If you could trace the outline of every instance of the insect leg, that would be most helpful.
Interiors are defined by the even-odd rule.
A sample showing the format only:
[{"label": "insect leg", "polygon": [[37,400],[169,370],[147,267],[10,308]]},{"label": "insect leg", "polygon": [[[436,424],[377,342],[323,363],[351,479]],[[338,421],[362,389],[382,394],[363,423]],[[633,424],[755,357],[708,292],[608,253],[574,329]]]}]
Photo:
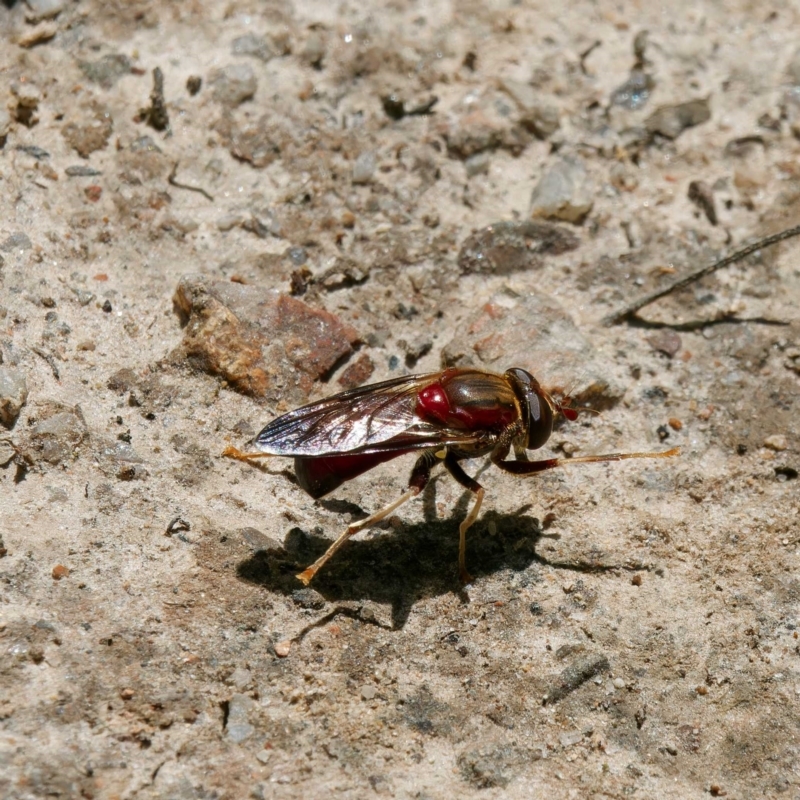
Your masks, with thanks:
[{"label": "insect leg", "polygon": [[304,585],[308,585],[318,571],[345,543],[352,535],[381,521],[406,502],[419,494],[428,482],[433,459],[426,453],[418,459],[413,469],[409,482],[409,489],[396,500],[363,520],[351,524],[346,529],[321,557],[297,576]]},{"label": "insect leg", "polygon": [[262,453],[260,452],[247,453],[239,450],[232,446],[228,446],[222,451],[222,456],[246,462],[249,462],[256,459],[273,457],[273,454]]},{"label": "insect leg", "polygon": [[607,461],[617,461],[642,458],[659,458],[675,456],[680,453],[680,448],[676,447],[666,451],[660,452],[617,453],[567,458],[556,458],[533,461],[505,461],[505,455],[496,451],[492,456],[493,463],[504,471],[518,475],[527,475],[562,466],[578,463],[591,463]]},{"label": "insect leg", "polygon": [[460,579],[463,584],[469,584],[473,580],[466,568],[466,532],[475,521],[479,513],[485,492],[483,487],[474,479],[466,474],[455,456],[449,450],[444,461],[445,467],[457,482],[475,494],[475,501],[472,508],[465,519],[460,523],[459,530],[460,537],[459,542],[459,571]]}]

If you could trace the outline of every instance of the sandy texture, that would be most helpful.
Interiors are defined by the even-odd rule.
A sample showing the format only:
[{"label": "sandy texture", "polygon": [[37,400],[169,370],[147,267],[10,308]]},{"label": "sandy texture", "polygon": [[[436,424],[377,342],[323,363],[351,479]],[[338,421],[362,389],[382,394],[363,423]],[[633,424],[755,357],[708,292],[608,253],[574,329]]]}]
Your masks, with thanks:
[{"label": "sandy texture", "polygon": [[[800,241],[775,247],[642,311],[649,325],[602,326],[608,313],[743,242],[800,222],[800,7],[797,3],[465,2],[128,2],[11,1],[0,6],[0,534],[0,797],[261,798],[800,797],[799,536]],[[683,447],[680,459],[577,466],[522,481],[472,462],[488,492],[484,512],[468,538],[469,588],[457,584],[457,527],[470,498],[446,475],[381,527],[354,539],[307,590],[293,578],[350,522],[392,500],[405,488],[410,460],[394,460],[315,503],[292,483],[290,462],[258,468],[219,458],[226,445],[241,446],[277,413],[362,381],[442,368],[443,359],[499,370],[526,366],[546,384],[551,368],[566,391],[609,379],[584,397],[603,411],[558,428],[544,453],[560,455]],[[229,281],[241,298],[284,295],[280,330],[241,319],[206,288]],[[527,222],[533,208],[571,233],[549,249],[520,229],[502,228],[502,241],[470,236],[494,222]],[[205,328],[176,291],[183,277],[205,298]],[[492,249],[485,259],[461,246],[477,241]]]}]

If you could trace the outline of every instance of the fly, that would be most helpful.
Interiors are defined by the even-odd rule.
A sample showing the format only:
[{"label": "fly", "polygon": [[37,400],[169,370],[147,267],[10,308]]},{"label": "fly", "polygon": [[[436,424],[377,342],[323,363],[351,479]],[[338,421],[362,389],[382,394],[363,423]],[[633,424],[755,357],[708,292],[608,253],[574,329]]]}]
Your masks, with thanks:
[{"label": "fly", "polygon": [[[540,449],[552,435],[554,419],[559,413],[571,421],[577,418],[576,410],[556,401],[542,388],[534,376],[522,368],[511,368],[502,375],[471,368],[450,368],[442,372],[396,378],[346,391],[279,416],[265,427],[251,443],[256,452],[243,452],[229,446],[222,455],[245,461],[274,456],[292,457],[299,486],[316,500],[380,464],[409,453],[418,453],[406,490],[399,498],[365,519],[349,525],[321,557],[297,576],[305,586],[352,535],[381,521],[406,502],[421,493],[429,481],[433,467],[441,462],[453,478],[476,496],[471,509],[459,526],[459,575],[464,584],[472,580],[466,568],[466,533],[479,515],[485,489],[461,467],[460,461],[489,455],[493,464],[505,472],[525,476],[568,464],[677,456],[679,447],[662,452],[620,453],[529,461],[525,451]],[[507,458],[513,448],[516,460]]]}]

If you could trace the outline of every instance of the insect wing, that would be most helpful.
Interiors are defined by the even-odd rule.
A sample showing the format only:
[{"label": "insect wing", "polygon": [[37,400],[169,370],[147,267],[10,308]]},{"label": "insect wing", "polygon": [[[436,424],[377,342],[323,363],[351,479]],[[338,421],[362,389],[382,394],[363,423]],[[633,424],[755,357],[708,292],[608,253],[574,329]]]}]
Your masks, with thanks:
[{"label": "insect wing", "polygon": [[253,442],[256,449],[265,453],[288,456],[318,456],[357,452],[365,453],[383,451],[419,449],[438,445],[475,443],[477,435],[469,431],[448,429],[441,425],[423,420],[416,413],[418,391],[438,379],[440,372],[424,375],[402,377],[350,390],[295,410],[275,419],[260,432]]}]

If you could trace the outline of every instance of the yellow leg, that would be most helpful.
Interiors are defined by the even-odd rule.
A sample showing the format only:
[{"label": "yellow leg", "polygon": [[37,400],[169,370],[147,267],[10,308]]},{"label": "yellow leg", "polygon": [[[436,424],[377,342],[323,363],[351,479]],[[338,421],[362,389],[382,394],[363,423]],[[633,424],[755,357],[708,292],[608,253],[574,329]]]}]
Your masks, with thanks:
[{"label": "yellow leg", "polygon": [[460,536],[459,549],[459,573],[461,582],[465,585],[471,583],[473,579],[466,569],[466,532],[476,520],[480,510],[485,493],[482,487],[475,492],[476,497],[472,508],[465,519],[461,523],[459,529]]},{"label": "yellow leg", "polygon": [[344,544],[352,535],[381,521],[403,504],[420,493],[420,488],[414,487],[408,490],[395,501],[363,520],[349,525],[345,531],[328,549],[321,557],[297,576],[302,583],[307,586],[319,570]]},{"label": "yellow leg", "polygon": [[256,459],[269,458],[274,457],[273,454],[261,453],[262,452],[247,453],[243,452],[232,446],[227,446],[222,453],[222,456],[246,462],[252,461]]}]

